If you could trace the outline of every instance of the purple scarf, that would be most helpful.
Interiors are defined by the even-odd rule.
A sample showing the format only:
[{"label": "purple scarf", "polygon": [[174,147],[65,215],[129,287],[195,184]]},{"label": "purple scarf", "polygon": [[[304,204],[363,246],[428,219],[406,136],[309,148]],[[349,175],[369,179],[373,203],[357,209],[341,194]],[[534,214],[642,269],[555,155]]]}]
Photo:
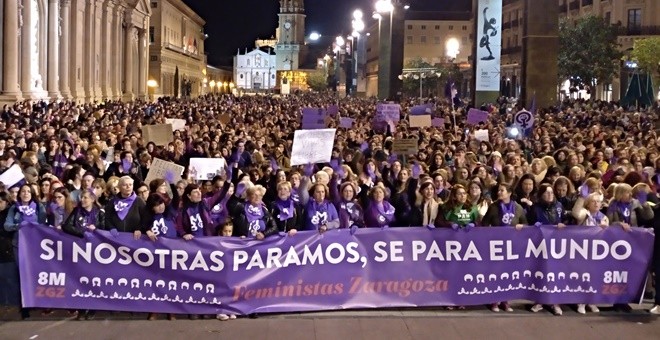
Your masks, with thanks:
[{"label": "purple scarf", "polygon": [[53,163],[53,174],[58,177],[62,176],[65,168],[68,163],[68,160],[65,155],[61,152],[60,152],[54,156]]},{"label": "purple scarf", "polygon": [[49,208],[50,211],[54,217],[54,226],[58,227],[62,225],[64,221],[65,213],[65,209],[57,204],[53,202],[54,203],[50,203]]},{"label": "purple scarf", "polygon": [[277,217],[280,221],[285,221],[290,219],[294,217],[295,208],[293,199],[291,197],[284,201],[283,201],[278,198],[276,201],[277,208],[278,206],[279,213]]},{"label": "purple scarf", "polygon": [[244,209],[245,214],[248,224],[249,231],[250,235],[255,236],[260,232],[262,232],[265,230],[264,213],[264,209],[263,205],[259,205],[255,206],[250,203],[246,203]]},{"label": "purple scarf", "polygon": [[137,197],[135,193],[133,193],[127,198],[121,199],[123,198],[118,197],[114,199],[114,207],[118,217],[122,221],[125,219],[130,209],[135,201]]},{"label": "purple scarf", "polygon": [[93,207],[90,211],[88,211],[84,208],[81,206],[79,206],[79,212],[80,210],[79,217],[79,221],[83,223],[81,224],[85,227],[92,225],[95,225],[96,221],[97,213],[98,209]]},{"label": "purple scarf", "polygon": [[624,203],[619,201],[615,201],[609,208],[611,213],[618,213],[618,216],[623,219],[624,223],[630,224],[631,222],[632,207],[632,203]]},{"label": "purple scarf", "polygon": [[17,204],[17,210],[21,213],[22,217],[21,221],[24,222],[36,222],[38,221],[37,210],[37,205],[34,201],[24,205],[20,203]]},{"label": "purple scarf", "polygon": [[510,226],[511,226],[515,215],[515,203],[514,201],[510,201],[508,205],[502,202],[500,202],[500,206],[502,214],[502,221],[503,225]]},{"label": "purple scarf", "polygon": [[372,213],[375,218],[380,226],[385,226],[394,221],[394,217],[395,209],[388,201],[384,201],[381,203],[372,202],[371,207]]},{"label": "purple scarf", "polygon": [[340,228],[349,228],[354,225],[357,221],[361,220],[361,212],[359,208],[355,202],[351,201],[343,201],[339,205]]},{"label": "purple scarf", "polygon": [[131,168],[132,168],[133,163],[124,159],[121,163],[121,166],[123,173],[130,173]]}]

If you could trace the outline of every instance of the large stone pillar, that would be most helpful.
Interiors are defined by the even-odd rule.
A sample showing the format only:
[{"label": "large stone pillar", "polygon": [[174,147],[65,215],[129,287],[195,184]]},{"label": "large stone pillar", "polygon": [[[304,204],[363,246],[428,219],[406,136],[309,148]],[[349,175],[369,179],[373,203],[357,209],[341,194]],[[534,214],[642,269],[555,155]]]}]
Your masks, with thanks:
[{"label": "large stone pillar", "polygon": [[101,66],[100,74],[101,94],[104,99],[110,99],[113,97],[111,80],[111,66],[114,64],[111,62],[112,54],[117,51],[112,50],[112,30],[114,11],[113,13],[114,5],[113,1],[106,1],[103,6],[102,10],[101,29],[101,52],[100,56]]},{"label": "large stone pillar", "polygon": [[134,99],[133,80],[133,72],[134,74],[133,65],[133,44],[135,32],[135,28],[131,25],[125,28],[124,35],[124,60],[123,64],[124,68],[124,89],[123,100],[129,101]]},{"label": "large stone pillar", "polygon": [[139,29],[138,38],[138,85],[137,94],[139,99],[145,99],[147,92],[146,93],[147,88],[146,71],[148,70],[146,57],[147,55],[147,41],[145,31],[144,29]]},{"label": "large stone pillar", "polygon": [[92,102],[94,99],[94,86],[93,82],[94,76],[94,63],[95,59],[94,52],[94,6],[95,0],[86,0],[86,3],[84,15],[84,28],[83,32],[84,36],[83,65],[83,85],[85,94],[84,99],[85,102]]},{"label": "large stone pillar", "polygon": [[3,91],[0,96],[3,100],[12,101],[18,101],[22,99],[19,84],[19,65],[18,61],[19,55],[18,37],[20,33],[19,28],[18,0],[4,1],[3,44]]},{"label": "large stone pillar", "polygon": [[27,0],[23,0],[22,8],[20,11],[21,25],[22,23],[21,32],[21,88],[24,98],[28,99],[32,99],[34,95],[34,86],[32,80],[32,62],[31,57],[33,53],[32,47],[37,43],[34,30],[37,29],[32,27],[32,1]]},{"label": "large stone pillar", "polygon": [[106,41],[102,35],[102,31],[106,24],[102,19],[102,8],[104,5],[105,1],[95,1],[95,4],[93,18],[93,53],[92,57],[93,63],[93,73],[92,77],[93,83],[93,91],[94,95],[93,100],[97,101],[104,99],[101,91],[101,73],[104,72],[102,65],[102,46],[104,41]]},{"label": "large stone pillar", "polygon": [[524,4],[523,47],[521,93],[522,103],[529,109],[532,97],[536,96],[536,107],[540,108],[554,105],[558,100],[557,96],[558,62],[557,62],[559,46],[558,30],[559,24],[559,9],[556,0],[525,0]]},{"label": "large stone pillar", "polygon": [[47,57],[48,67],[47,71],[48,75],[47,78],[48,94],[52,101],[61,99],[59,88],[59,36],[61,32],[60,29],[59,14],[59,0],[49,0],[48,15],[48,53]]},{"label": "large stone pillar", "polygon": [[120,42],[122,29],[122,16],[123,10],[120,5],[115,3],[115,6],[113,10],[112,21],[112,26],[110,43],[112,52],[108,57],[111,65],[110,72],[110,85],[111,99],[116,100],[121,99],[122,90],[121,85],[122,73],[123,69],[121,63],[121,46]]},{"label": "large stone pillar", "polygon": [[69,50],[70,48],[70,25],[71,7],[70,0],[62,0],[60,10],[61,14],[60,15],[61,21],[60,25],[61,29],[59,52],[59,88],[61,96],[65,99],[71,99],[70,86],[70,66]]}]

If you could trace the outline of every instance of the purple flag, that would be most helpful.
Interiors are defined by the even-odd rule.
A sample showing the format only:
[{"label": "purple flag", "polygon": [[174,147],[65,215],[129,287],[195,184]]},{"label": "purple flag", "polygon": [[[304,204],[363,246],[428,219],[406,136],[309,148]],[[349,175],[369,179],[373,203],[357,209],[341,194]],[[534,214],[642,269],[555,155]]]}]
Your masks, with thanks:
[{"label": "purple flag", "polygon": [[342,117],[340,119],[340,127],[343,128],[349,129],[352,128],[354,122],[354,118]]},{"label": "purple flag", "polygon": [[329,107],[328,105],[327,111],[326,111],[328,115],[332,117],[336,116],[339,111],[338,106],[336,105],[330,105]]},{"label": "purple flag", "polygon": [[422,115],[431,114],[433,110],[433,104],[424,104],[422,105],[417,105],[411,108],[410,113],[412,115]]},{"label": "purple flag", "polygon": [[398,122],[400,119],[400,104],[382,103],[378,103],[377,106],[377,116],[381,116],[383,120],[387,121],[388,120],[395,122]]},{"label": "purple flag", "polygon": [[472,108],[468,111],[467,118],[467,123],[469,124],[476,125],[482,122],[487,122],[488,120],[489,113],[485,111],[483,111],[473,108]]},{"label": "purple flag", "polygon": [[653,249],[654,235],[646,230],[634,227],[630,233],[614,227],[607,228],[576,226],[559,229],[554,226],[527,227],[517,232],[513,227],[475,228],[468,233],[463,230],[415,228],[365,228],[352,235],[349,229],[329,230],[322,237],[315,231],[301,231],[294,237],[272,236],[262,241],[225,237],[201,237],[188,241],[161,237],[154,243],[145,237],[136,241],[131,233],[120,233],[115,237],[104,231],[97,231],[83,238],[76,238],[46,226],[22,223],[19,233],[19,265],[24,307],[107,310],[191,314],[233,313],[238,314],[410,306],[467,305],[484,305],[494,301],[527,300],[545,304],[579,303],[596,304],[628,303],[637,299],[642,292]]},{"label": "purple flag", "polygon": [[443,118],[433,118],[432,121],[432,126],[435,127],[443,127],[445,122]]}]

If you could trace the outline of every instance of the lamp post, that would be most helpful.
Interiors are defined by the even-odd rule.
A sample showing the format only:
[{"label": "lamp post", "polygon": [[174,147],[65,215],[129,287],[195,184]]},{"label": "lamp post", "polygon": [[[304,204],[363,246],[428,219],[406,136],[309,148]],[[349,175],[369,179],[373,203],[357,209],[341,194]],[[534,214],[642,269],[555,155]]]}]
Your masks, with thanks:
[{"label": "lamp post", "polygon": [[392,100],[400,97],[402,86],[402,82],[398,75],[402,74],[403,62],[403,41],[404,11],[409,7],[403,4],[401,0],[378,0],[375,4],[375,9],[374,18],[379,19],[379,47],[378,78],[378,97],[382,99],[388,99]]},{"label": "lamp post", "polygon": [[154,99],[154,94],[155,88],[159,87],[158,86],[158,82],[155,80],[151,79],[147,81],[147,85],[149,93],[149,98],[152,102]]},{"label": "lamp post", "polygon": [[215,80],[211,80],[209,83],[210,88],[212,93],[215,94],[215,84],[216,84]]},{"label": "lamp post", "polygon": [[360,37],[361,33],[365,28],[365,24],[363,20],[363,13],[360,9],[356,9],[353,13],[352,27],[353,31],[351,37],[352,47],[351,49],[353,65],[352,90],[351,92],[355,94],[358,92],[358,82],[360,74],[358,69],[360,53],[363,51],[358,52],[360,45]]}]

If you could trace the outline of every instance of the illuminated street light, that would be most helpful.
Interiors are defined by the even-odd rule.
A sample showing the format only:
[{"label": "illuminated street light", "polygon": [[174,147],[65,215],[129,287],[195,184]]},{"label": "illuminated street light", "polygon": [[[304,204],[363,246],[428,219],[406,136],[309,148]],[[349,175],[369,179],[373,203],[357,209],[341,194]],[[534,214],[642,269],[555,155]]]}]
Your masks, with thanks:
[{"label": "illuminated street light", "polygon": [[457,38],[451,38],[447,40],[446,45],[446,50],[447,56],[453,59],[455,59],[460,52],[459,50],[460,48],[460,44]]},{"label": "illuminated street light", "polygon": [[363,12],[359,9],[356,9],[353,13],[353,18],[356,20],[362,20],[363,16]]},{"label": "illuminated street light", "polygon": [[337,46],[342,47],[344,46],[345,42],[344,38],[341,36],[337,36],[336,41]]},{"label": "illuminated street light", "polygon": [[156,80],[151,79],[147,81],[147,86],[150,88],[154,88],[158,87],[158,84]]},{"label": "illuminated street light", "polygon": [[315,41],[319,40],[319,39],[322,35],[317,32],[312,32],[309,37],[310,40]]},{"label": "illuminated street light", "polygon": [[377,12],[382,14],[394,11],[394,7],[391,1],[392,0],[378,0],[375,5],[375,7]]}]

